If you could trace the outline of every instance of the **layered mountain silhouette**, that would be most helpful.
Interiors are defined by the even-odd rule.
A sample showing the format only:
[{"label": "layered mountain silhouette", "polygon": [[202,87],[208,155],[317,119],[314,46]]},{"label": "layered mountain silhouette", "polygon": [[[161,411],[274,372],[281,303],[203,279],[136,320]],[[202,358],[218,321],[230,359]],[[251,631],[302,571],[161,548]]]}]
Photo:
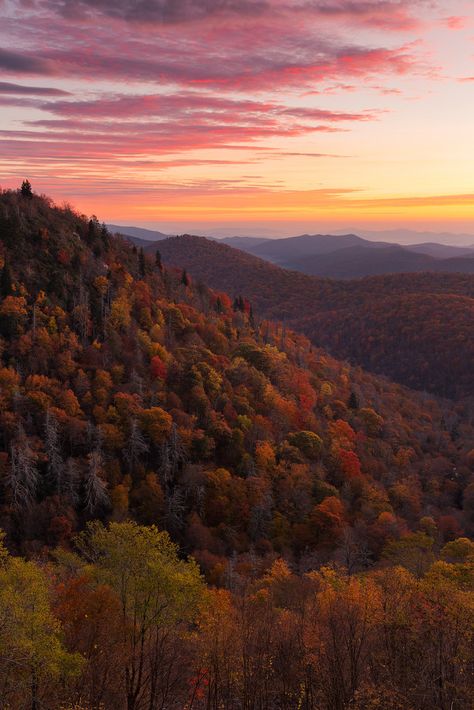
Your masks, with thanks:
[{"label": "layered mountain silhouette", "polygon": [[[320,278],[285,269],[230,246],[200,237],[185,235],[159,242],[159,249],[164,262],[186,269],[193,276],[234,296],[243,294],[252,301],[257,315],[282,322],[305,333],[315,344],[326,348],[336,357],[345,358],[370,370],[417,389],[430,391],[444,396],[461,398],[474,395],[474,340],[471,333],[474,320],[474,276],[460,273],[434,273],[392,274],[348,281]],[[156,246],[150,245],[148,249],[152,252]]]},{"label": "layered mountain silhouette", "polygon": [[284,267],[301,271],[308,274],[338,278],[352,278],[389,273],[407,273],[429,271],[474,273],[474,249],[431,243],[403,246],[380,241],[370,241],[354,234],[340,235],[322,235],[318,234],[262,241],[258,243],[248,242],[243,238],[237,242],[235,238],[224,240],[228,245],[236,247]]},{"label": "layered mountain silhouette", "polygon": [[[454,246],[435,242],[426,242],[404,246],[384,241],[374,241],[363,238],[355,234],[336,235],[330,234],[304,235],[280,239],[263,239],[256,237],[242,237],[238,236],[223,238],[220,242],[251,254],[288,269],[296,270],[311,275],[341,279],[350,279],[381,274],[431,272],[474,273],[474,248]],[[166,238],[163,233],[131,227],[124,227],[115,229],[127,237],[135,244],[149,250],[153,249],[153,244]]]}]

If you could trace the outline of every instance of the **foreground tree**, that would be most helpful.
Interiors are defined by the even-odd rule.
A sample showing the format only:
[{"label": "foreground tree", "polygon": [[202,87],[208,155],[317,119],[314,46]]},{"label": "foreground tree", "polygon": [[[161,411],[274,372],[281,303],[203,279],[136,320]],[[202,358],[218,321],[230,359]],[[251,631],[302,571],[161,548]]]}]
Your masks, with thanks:
[{"label": "foreground tree", "polygon": [[90,524],[86,532],[77,539],[84,563],[93,563],[92,576],[96,583],[107,585],[118,598],[121,615],[121,644],[124,651],[121,680],[127,710],[182,707],[187,645],[184,641],[186,625],[195,619],[203,596],[203,585],[196,562],[179,560],[176,546],[172,543],[167,533],[158,531],[157,527],[144,527],[131,522],[113,523],[107,528],[97,523]]},{"label": "foreground tree", "polygon": [[0,540],[0,682],[2,707],[39,709],[43,707],[53,707],[65,691],[64,682],[79,672],[83,660],[78,654],[70,653],[63,647],[60,624],[53,616],[50,605],[50,590],[46,574],[37,564],[18,558],[10,557]]}]

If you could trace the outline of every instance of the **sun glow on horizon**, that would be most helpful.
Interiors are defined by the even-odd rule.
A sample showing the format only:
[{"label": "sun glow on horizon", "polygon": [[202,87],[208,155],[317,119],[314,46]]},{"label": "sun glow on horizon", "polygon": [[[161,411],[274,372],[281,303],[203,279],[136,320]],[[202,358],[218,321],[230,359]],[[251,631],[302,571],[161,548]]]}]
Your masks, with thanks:
[{"label": "sun glow on horizon", "polygon": [[0,186],[15,187],[27,176],[38,191],[51,195],[57,202],[68,201],[86,214],[96,213],[105,221],[154,225],[173,224],[178,231],[202,225],[251,230],[275,225],[281,234],[289,223],[315,229],[356,225],[400,226],[474,231],[474,191],[472,185],[473,36],[474,20],[471,3],[464,0],[441,1],[371,0],[362,3],[345,0],[283,0],[249,3],[192,2],[178,6],[163,0],[151,0],[132,10],[131,0],[97,3],[81,0],[72,7],[54,0],[33,3],[26,9],[19,1],[10,0],[1,7],[0,81]]}]

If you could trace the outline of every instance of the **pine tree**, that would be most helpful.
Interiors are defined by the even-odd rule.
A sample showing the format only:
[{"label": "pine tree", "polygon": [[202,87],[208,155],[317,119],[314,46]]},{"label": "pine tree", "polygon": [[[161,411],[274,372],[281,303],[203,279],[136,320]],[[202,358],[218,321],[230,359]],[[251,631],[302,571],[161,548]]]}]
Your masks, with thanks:
[{"label": "pine tree", "polygon": [[161,254],[159,250],[156,250],[155,255],[155,264],[157,268],[161,271],[163,270],[163,266],[161,256]]},{"label": "pine tree", "polygon": [[355,410],[359,408],[359,404],[357,396],[354,391],[352,391],[349,398],[348,403],[349,408]]},{"label": "pine tree", "polygon": [[181,278],[181,283],[186,287],[188,287],[190,282],[189,283],[189,278],[187,274],[186,269],[183,269],[182,275]]},{"label": "pine tree", "polygon": [[107,250],[110,248],[110,241],[109,232],[105,223],[103,223],[101,227],[100,235],[103,245],[104,249]]},{"label": "pine tree", "polygon": [[61,495],[62,491],[63,483],[62,479],[64,470],[64,463],[61,454],[59,436],[59,425],[56,416],[48,409],[46,416],[45,429],[45,449],[48,459],[48,477],[50,484],[54,487],[56,494]]},{"label": "pine tree", "polygon": [[67,497],[73,506],[76,506],[79,501],[78,493],[79,481],[79,469],[74,459],[70,458],[69,457],[64,468],[64,473],[62,481],[62,494]]},{"label": "pine tree", "polygon": [[29,199],[33,197],[32,187],[30,182],[26,179],[22,182],[22,184],[20,190],[22,197],[27,198]]},{"label": "pine tree", "polygon": [[255,321],[254,317],[253,310],[252,306],[250,306],[249,315],[249,323],[251,327],[251,328],[255,328]]},{"label": "pine tree", "polygon": [[0,296],[5,297],[12,293],[12,278],[8,260],[5,260],[0,279]]},{"label": "pine tree", "polygon": [[146,272],[146,264],[144,251],[142,247],[141,247],[139,251],[138,258],[139,274],[142,278],[145,276]]},{"label": "pine tree", "polygon": [[94,243],[97,237],[99,226],[97,218],[94,214],[88,222],[87,241],[90,246]]},{"label": "pine tree", "polygon": [[166,442],[162,445],[161,456],[161,475],[167,491],[172,488],[179,468],[185,461],[186,457],[184,448],[182,445],[175,422],[173,423],[170,435]]},{"label": "pine tree", "polygon": [[244,312],[245,308],[245,303],[243,297],[240,295],[234,299],[233,308],[234,311],[239,311]]}]

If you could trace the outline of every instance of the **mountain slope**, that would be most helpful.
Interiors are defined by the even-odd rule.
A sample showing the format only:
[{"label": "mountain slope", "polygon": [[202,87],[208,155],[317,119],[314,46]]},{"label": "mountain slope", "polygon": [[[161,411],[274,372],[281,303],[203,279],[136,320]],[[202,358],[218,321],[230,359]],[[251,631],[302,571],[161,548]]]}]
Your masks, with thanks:
[{"label": "mountain slope", "polygon": [[356,278],[380,274],[437,271],[474,273],[474,251],[437,244],[422,244],[406,247],[386,242],[370,241],[354,235],[306,235],[284,239],[267,240],[257,245],[243,241],[229,244],[285,268],[298,270],[311,275],[334,278]]},{"label": "mountain slope", "polygon": [[260,237],[248,237],[234,236],[232,237],[226,237],[218,240],[222,243],[244,251],[246,251],[252,248],[265,242],[266,240]]},{"label": "mountain slope", "polygon": [[[161,270],[129,244],[112,236],[93,219],[88,223],[70,210],[56,208],[37,196],[28,200],[11,191],[0,195],[1,299],[0,438],[1,527],[7,531],[10,545],[33,554],[46,544],[67,543],[74,531],[91,518],[122,520],[128,516],[166,528],[187,552],[191,550],[211,579],[220,579],[226,556],[256,554],[270,557],[280,551],[296,560],[309,554],[322,561],[338,558],[344,530],[351,530],[371,561],[379,557],[386,539],[419,527],[421,518],[430,516],[442,539],[473,527],[468,506],[463,510],[463,491],[472,479],[469,454],[474,445],[474,430],[460,408],[424,397],[339,362],[312,347],[306,338],[266,321],[255,326],[248,304],[241,299],[234,309],[225,295],[191,283],[181,271]],[[277,269],[261,261],[266,273]],[[232,254],[228,247],[216,245],[219,250]],[[211,242],[198,240],[207,250]]]},{"label": "mountain slope", "polygon": [[372,241],[383,241],[400,244],[406,246],[411,245],[415,245],[426,242],[433,243],[431,242],[461,247],[473,247],[474,234],[462,233],[440,232],[420,231],[405,229],[375,230],[358,229],[354,230],[342,230],[336,233],[340,234],[354,231],[361,236]]},{"label": "mountain slope", "polygon": [[[242,294],[251,300],[258,315],[282,321],[306,333],[313,343],[329,349],[331,353],[415,388],[434,392],[444,396],[461,397],[474,396],[474,373],[471,366],[474,356],[474,340],[471,335],[474,318],[474,277],[470,275],[442,273],[402,274],[367,278],[354,281],[338,281],[314,278],[302,273],[286,270],[245,253],[203,238],[183,236],[161,242],[160,251],[165,262],[183,267],[196,277],[217,288],[228,291],[232,296]],[[398,358],[391,352],[396,333]],[[380,317],[374,318],[374,307],[380,310]],[[384,310],[392,315],[391,319],[383,318]],[[379,343],[376,349],[371,347],[373,342]]]},{"label": "mountain slope", "polygon": [[458,257],[470,257],[474,256],[474,248],[471,246],[462,247],[430,242],[423,242],[423,243],[411,245],[405,245],[404,248],[410,251],[419,252],[435,257],[435,258],[446,259]]},{"label": "mountain slope", "polygon": [[[366,245],[366,241],[354,234],[340,235],[339,236],[318,234],[314,235],[305,234],[300,236],[280,239],[273,239],[254,245],[250,245],[244,248],[250,253],[275,263],[281,264],[286,263],[291,259],[322,254],[328,254],[343,249]],[[372,247],[376,248],[376,243],[371,243]]]},{"label": "mountain slope", "polygon": [[281,265],[287,268],[298,270],[311,275],[334,278],[349,279],[377,275],[401,273],[437,272],[474,273],[474,254],[470,257],[460,257],[445,259],[436,258],[421,252],[409,250],[395,245],[388,245],[375,248],[363,246],[349,247],[325,254],[311,255],[296,258],[288,257]]},{"label": "mountain slope", "polygon": [[348,247],[327,254],[309,255],[297,258],[286,259],[284,267],[297,270],[311,275],[343,279],[347,279],[390,273],[405,273],[431,270],[426,266],[432,266],[436,260],[423,254],[409,252],[400,247],[388,245],[382,248],[374,248],[363,246]]},{"label": "mountain slope", "polygon": [[135,238],[146,244],[168,238],[170,235],[165,234],[155,230],[152,230],[130,226],[121,226],[109,224],[106,226],[111,232]]}]

